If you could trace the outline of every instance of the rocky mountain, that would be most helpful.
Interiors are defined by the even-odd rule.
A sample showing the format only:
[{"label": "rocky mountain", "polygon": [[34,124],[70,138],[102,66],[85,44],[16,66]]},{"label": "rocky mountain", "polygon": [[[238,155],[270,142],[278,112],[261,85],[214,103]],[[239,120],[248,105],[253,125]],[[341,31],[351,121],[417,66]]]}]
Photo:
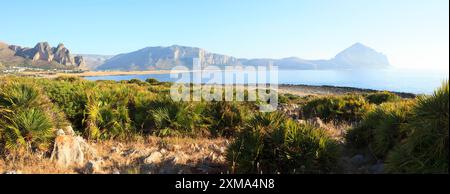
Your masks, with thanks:
[{"label": "rocky mountain", "polygon": [[155,70],[170,69],[178,65],[184,65],[182,66],[192,67],[193,58],[199,58],[202,63],[202,66],[217,65],[234,65],[239,64],[239,60],[233,57],[211,53],[208,52],[200,48],[188,47],[175,45],[168,47],[149,47],[130,53],[117,55],[108,60],[103,64],[97,67],[97,70],[123,70],[127,71],[132,70]]},{"label": "rocky mountain", "polygon": [[199,58],[202,62],[203,67],[211,65],[223,66],[228,65],[267,65],[271,63],[278,66],[281,69],[338,69],[361,68],[384,68],[390,66],[386,56],[360,43],[356,43],[338,54],[333,58],[328,60],[308,60],[295,57],[280,59],[239,59],[234,57],[207,52],[203,49],[176,45],[168,47],[149,47],[129,53],[124,54],[120,54],[109,59],[105,60],[103,64],[97,66],[96,70],[120,70],[124,71],[137,70],[157,70],[170,69],[178,65],[183,65],[188,67],[192,67],[192,62],[194,58]]},{"label": "rocky mountain", "polygon": [[35,47],[31,48],[14,45],[8,45],[5,43],[0,44],[0,61],[3,63],[13,65],[25,65],[38,66],[67,67],[81,69],[86,69],[86,64],[82,56],[75,56],[71,55],[70,51],[61,43],[56,47],[52,47],[46,42],[39,42]]},{"label": "rocky mountain", "polygon": [[336,57],[329,62],[333,63],[337,68],[372,68],[385,67],[390,65],[387,57],[383,54],[378,52],[373,49],[366,46],[360,43],[355,44],[336,55]]}]

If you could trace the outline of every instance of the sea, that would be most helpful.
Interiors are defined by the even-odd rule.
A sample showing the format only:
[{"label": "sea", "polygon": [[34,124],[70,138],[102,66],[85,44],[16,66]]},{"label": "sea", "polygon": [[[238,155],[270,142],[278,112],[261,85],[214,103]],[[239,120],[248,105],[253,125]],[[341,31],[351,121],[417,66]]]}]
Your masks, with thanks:
[{"label": "sea", "polygon": [[[282,84],[299,85],[328,86],[349,87],[378,90],[400,92],[419,94],[432,94],[435,89],[441,86],[444,81],[449,79],[449,70],[400,69],[394,68],[389,69],[353,70],[279,70],[275,72],[266,73],[263,80],[251,81],[254,74],[246,75],[244,79],[236,79],[236,72],[231,71],[215,72],[205,72],[201,73],[202,78],[201,83],[219,83],[218,80],[221,80],[220,83],[229,84],[252,84],[252,82],[263,83],[261,82]],[[118,81],[136,79],[145,80],[149,78],[154,78],[163,82],[171,82],[180,81],[184,82],[189,79],[193,82],[192,78],[199,76],[200,72],[188,72],[190,73],[171,74],[122,75],[106,76],[100,76],[84,77],[89,80],[111,80]],[[231,78],[232,79],[225,79],[225,77]]]}]

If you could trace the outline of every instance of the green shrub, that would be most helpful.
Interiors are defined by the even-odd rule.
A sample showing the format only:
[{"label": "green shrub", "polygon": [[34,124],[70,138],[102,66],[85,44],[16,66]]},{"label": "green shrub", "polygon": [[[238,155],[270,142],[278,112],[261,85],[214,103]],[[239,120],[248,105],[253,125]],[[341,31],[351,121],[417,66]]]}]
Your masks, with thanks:
[{"label": "green shrub", "polygon": [[278,99],[279,103],[287,104],[288,103],[298,103],[303,99],[299,96],[287,93],[283,94],[279,94],[279,95]]},{"label": "green shrub", "polygon": [[311,100],[306,103],[302,108],[302,112],[305,117],[308,118],[318,117],[327,122],[334,121],[343,121],[352,122],[361,120],[363,114],[372,108],[365,100],[362,96],[358,95],[347,95],[345,96],[333,96],[317,98]]},{"label": "green shrub", "polygon": [[244,129],[238,136],[236,140],[229,146],[227,156],[229,162],[233,173],[325,173],[335,171],[339,151],[337,142],[331,139],[325,132],[308,125],[301,125],[289,119],[286,119],[284,115],[280,113],[275,112],[273,113],[258,113],[250,120]]},{"label": "green shrub", "polygon": [[447,80],[439,89],[435,91],[433,95],[428,97],[419,97],[417,104],[414,109],[414,115],[405,127],[410,132],[405,140],[401,142],[399,146],[388,155],[386,168],[388,172],[399,173],[448,173],[449,153],[449,83]]},{"label": "green shrub", "polygon": [[387,102],[393,102],[401,100],[401,98],[397,95],[396,94],[385,91],[382,92],[372,93],[369,94],[365,97],[367,101],[368,102],[372,104],[376,104],[378,105]]},{"label": "green shrub", "polygon": [[135,96],[133,96],[129,105],[130,118],[132,119],[134,128],[139,131],[144,132],[149,132],[152,126],[151,115],[149,115],[149,110],[152,108],[151,105],[154,100],[154,95],[153,95],[148,92],[137,92]]},{"label": "green shrub", "polygon": [[141,86],[145,86],[149,84],[148,83],[140,80],[141,79],[132,79],[127,82],[131,84],[136,84]]},{"label": "green shrub", "polygon": [[146,79],[146,82],[150,84],[151,85],[157,85],[161,83],[156,79],[152,78],[148,78],[150,79]]},{"label": "green shrub", "polygon": [[75,130],[83,132],[84,128],[83,124],[84,114],[87,107],[87,91],[92,89],[96,83],[85,81],[86,80],[68,78],[64,77],[61,77],[55,81],[44,79],[37,81],[44,89],[45,93],[50,99],[54,103],[64,112],[67,118],[72,124]]},{"label": "green shrub", "polygon": [[178,135],[201,135],[205,132],[208,127],[204,125],[204,120],[203,113],[206,108],[203,103],[195,104],[183,102],[178,102],[174,101],[169,97],[166,96],[155,100],[150,104],[151,109],[148,112],[153,125],[153,133],[159,136]]},{"label": "green shrub", "polygon": [[62,81],[74,83],[72,82],[78,82],[83,81],[83,79],[79,77],[73,76],[60,76],[54,79],[57,81]]},{"label": "green shrub", "polygon": [[3,140],[4,145],[7,150],[12,150],[29,145],[31,149],[47,150],[53,137],[53,124],[49,117],[41,110],[32,108],[25,111],[21,111],[13,112],[9,114],[3,114],[0,123],[0,130],[2,134]]},{"label": "green shrub", "polygon": [[347,136],[347,141],[355,147],[360,148],[367,146],[369,146],[375,155],[382,158],[385,158],[388,152],[400,141],[406,136],[407,131],[402,130],[402,126],[406,124],[408,120],[412,115],[412,108],[415,102],[410,100],[408,101],[402,101],[382,104],[366,114],[363,118],[362,122],[356,127],[348,131]]},{"label": "green shrub", "polygon": [[24,108],[40,106],[43,101],[42,97],[41,97],[37,88],[32,86],[15,82],[2,86],[2,91],[0,91],[0,106],[7,107],[14,109],[24,109]]},{"label": "green shrub", "polygon": [[118,138],[123,139],[131,136],[134,132],[131,127],[131,119],[130,119],[128,106],[130,101],[131,96],[130,88],[123,86],[116,86],[111,88],[111,87],[107,85],[105,86],[100,86],[94,90],[90,91],[88,94],[88,100],[87,107],[85,111],[84,122],[86,128],[85,131],[86,135],[91,139],[107,139]]},{"label": "green shrub", "polygon": [[42,95],[42,91],[36,86],[24,80],[23,83],[13,82],[7,82],[0,85],[2,89],[0,92],[0,143],[6,150],[10,151],[25,148],[38,149],[43,151],[47,151],[51,141],[54,136],[53,131],[56,127],[61,127],[66,124],[65,120],[46,97]]},{"label": "green shrub", "polygon": [[211,134],[216,137],[220,136],[231,137],[235,135],[239,131],[243,124],[248,113],[248,109],[244,105],[240,105],[236,102],[228,102],[223,101],[219,102],[213,102],[209,104],[207,109],[204,115],[205,117],[209,117],[211,123],[209,127]]}]

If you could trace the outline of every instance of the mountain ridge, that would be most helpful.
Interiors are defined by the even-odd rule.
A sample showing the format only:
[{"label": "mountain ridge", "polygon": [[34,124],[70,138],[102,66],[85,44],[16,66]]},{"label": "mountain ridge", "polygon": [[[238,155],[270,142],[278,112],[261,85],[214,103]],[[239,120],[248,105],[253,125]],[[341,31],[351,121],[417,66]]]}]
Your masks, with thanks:
[{"label": "mountain ridge", "polygon": [[337,54],[334,58],[321,60],[309,60],[296,57],[290,57],[279,59],[261,58],[249,59],[241,58],[209,52],[201,48],[176,45],[165,47],[160,46],[154,47],[147,47],[128,53],[119,54],[105,61],[105,63],[98,66],[95,70],[119,70],[123,71],[138,70],[166,70],[178,65],[192,67],[192,62],[194,58],[199,58],[203,67],[214,65],[218,66],[231,65],[242,65],[246,66],[253,65],[267,65],[272,64],[276,65],[281,69],[337,69],[360,68],[384,68],[390,66],[388,59],[385,55],[371,48],[360,43],[356,43]]},{"label": "mountain ridge", "polygon": [[311,69],[341,69],[364,68],[385,68],[390,66],[387,56],[361,43],[356,43],[340,52],[332,58],[319,60],[310,60],[297,57],[288,57],[279,59],[263,58],[256,58],[250,59],[233,57],[233,56],[214,53],[208,51],[202,48],[178,45],[166,46],[146,47],[135,51],[113,55],[104,55],[84,54],[72,55],[68,49],[62,43],[56,47],[52,47],[46,42],[40,42],[33,48],[21,47],[0,42],[0,63],[7,64],[30,64],[38,67],[56,63],[60,67],[65,68],[69,67],[86,70],[115,71],[132,71],[155,70],[168,70],[180,65],[191,68],[194,57],[200,59],[202,67],[205,67],[213,65],[221,67],[226,65],[261,66],[265,66],[271,64],[276,65],[280,69],[308,70]]}]

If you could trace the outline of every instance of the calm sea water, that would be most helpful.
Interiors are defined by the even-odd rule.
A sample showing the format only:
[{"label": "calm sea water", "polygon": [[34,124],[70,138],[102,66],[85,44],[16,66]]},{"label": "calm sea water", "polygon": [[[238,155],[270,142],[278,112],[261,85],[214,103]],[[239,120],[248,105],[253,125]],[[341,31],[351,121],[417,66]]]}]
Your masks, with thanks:
[{"label": "calm sea water", "polygon": [[[324,85],[331,86],[337,86],[363,88],[368,89],[383,90],[421,94],[431,94],[435,88],[439,87],[443,81],[449,78],[449,70],[438,71],[436,70],[387,69],[383,70],[278,70],[278,84],[300,84],[320,86]],[[139,79],[144,80],[150,78],[154,78],[160,81],[175,81],[179,78],[173,78],[168,74],[150,74],[146,75],[135,75],[113,76],[105,76],[85,77],[89,80],[113,80],[117,81],[135,79]],[[275,83],[269,78],[274,76],[274,74],[266,74],[266,83]],[[232,76],[234,72],[223,72],[222,79],[226,76]],[[237,84],[249,83],[247,78],[242,83],[238,81]],[[204,79],[201,81],[205,83],[211,81],[211,79]],[[189,75],[185,72],[184,76]]]}]

